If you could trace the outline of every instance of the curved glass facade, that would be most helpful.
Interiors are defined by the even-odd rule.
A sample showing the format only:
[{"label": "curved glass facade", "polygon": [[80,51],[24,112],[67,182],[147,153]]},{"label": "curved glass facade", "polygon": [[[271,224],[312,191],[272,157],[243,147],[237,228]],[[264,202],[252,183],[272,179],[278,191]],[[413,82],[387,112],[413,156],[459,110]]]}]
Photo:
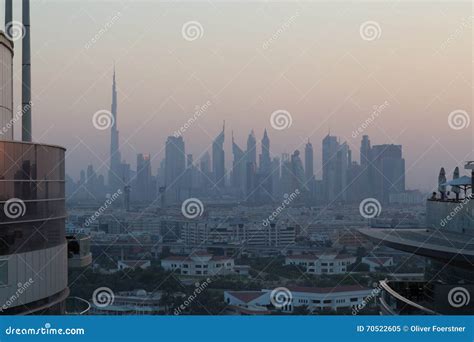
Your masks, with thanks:
[{"label": "curved glass facade", "polygon": [[[64,149],[59,147],[37,144],[7,141],[0,141],[0,256],[44,249],[64,244],[66,240],[64,224],[65,220],[65,182]],[[13,201],[20,202],[16,207],[8,205]]]},{"label": "curved glass facade", "polygon": [[0,59],[3,63],[0,63],[0,85],[1,89],[0,96],[0,139],[10,140],[13,139],[13,43],[6,38],[3,33],[0,32]]}]

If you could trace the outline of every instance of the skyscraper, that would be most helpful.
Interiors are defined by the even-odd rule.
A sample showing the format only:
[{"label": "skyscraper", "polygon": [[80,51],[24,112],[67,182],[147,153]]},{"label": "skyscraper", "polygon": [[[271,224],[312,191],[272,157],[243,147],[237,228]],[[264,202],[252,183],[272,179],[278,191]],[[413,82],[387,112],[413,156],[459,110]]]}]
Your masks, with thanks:
[{"label": "skyscraper", "polygon": [[175,204],[181,201],[185,198],[184,190],[185,176],[184,176],[186,164],[185,145],[182,137],[169,136],[166,142],[165,153],[165,182],[166,204]]},{"label": "skyscraper", "polygon": [[308,141],[305,147],[305,174],[306,182],[311,182],[314,176],[314,158],[313,147],[308,138]]},{"label": "skyscraper", "polygon": [[338,200],[338,201],[346,199],[347,172],[349,165],[350,155],[350,151],[347,143],[340,144],[337,137],[328,135],[323,140],[322,146],[323,166],[323,191],[325,200],[330,202]]},{"label": "skyscraper", "polygon": [[261,144],[261,153],[259,157],[259,168],[256,177],[256,200],[261,203],[268,203],[272,202],[273,198],[273,183],[271,175],[271,166],[272,166],[270,154],[270,140],[267,133],[267,131],[265,128]]},{"label": "skyscraper", "polygon": [[384,144],[386,145],[374,145],[371,150],[371,157],[374,170],[371,175],[373,187],[373,192],[375,197],[384,202],[388,202],[389,200],[390,194],[405,192],[405,161],[402,156],[402,145]]},{"label": "skyscraper", "polygon": [[222,130],[218,136],[214,140],[212,146],[212,162],[213,170],[212,168],[213,176],[213,180],[216,187],[221,188],[225,188],[225,153],[223,147],[224,142],[225,138],[225,124],[224,122]]},{"label": "skyscraper", "polygon": [[137,155],[136,183],[135,189],[136,189],[135,199],[142,201],[148,201],[152,199],[153,191],[151,186],[152,180],[150,156],[150,154],[141,154],[141,153]]},{"label": "skyscraper", "polygon": [[269,172],[271,167],[270,146],[270,141],[267,132],[265,128],[263,137],[261,143],[261,149],[262,149],[260,157],[260,172],[264,173],[268,173]]},{"label": "skyscraper", "polygon": [[[67,281],[68,247],[65,232],[65,220],[66,216],[64,183],[65,179],[65,148],[31,142],[31,135],[22,134],[23,141],[13,141],[13,129],[0,137],[0,172],[3,176],[2,185],[0,189],[0,211],[2,215],[0,221],[0,302],[4,304],[1,313],[11,315],[39,313],[44,314],[62,314],[65,310],[65,300],[69,293]],[[12,123],[13,85],[13,43],[0,31],[0,62],[2,69],[0,76],[1,92],[0,101],[2,109],[0,113],[0,124]],[[28,20],[25,24],[26,35],[23,39],[23,53],[30,50],[29,30],[29,1],[23,1],[23,18]],[[22,80],[23,89],[30,93],[30,79],[27,77]],[[11,2],[5,18],[12,19]],[[31,133],[31,125],[26,129]],[[28,74],[30,68],[28,55]],[[27,120],[31,124],[31,115]]]},{"label": "skyscraper", "polygon": [[234,139],[233,133],[232,135],[232,144],[233,160],[231,178],[231,185],[239,194],[243,194],[245,191],[245,178],[246,166],[245,168],[246,162],[244,152],[237,144]]},{"label": "skyscraper", "polygon": [[257,162],[257,157],[256,140],[255,135],[253,130],[251,130],[251,132],[248,137],[247,142],[247,151],[246,149],[247,162],[254,164],[256,168]]},{"label": "skyscraper", "polygon": [[370,162],[370,158],[371,144],[368,135],[364,135],[361,141],[360,154],[360,165],[362,166],[366,166],[371,163]]},{"label": "skyscraper", "polygon": [[[371,157],[371,143],[368,135],[364,135],[361,140],[360,155],[360,174],[358,175],[359,179],[360,189],[359,187],[360,194],[360,198],[366,198],[373,195],[372,190],[371,174],[373,173],[373,167]],[[358,173],[353,167],[353,175]]]},{"label": "skyscraper", "polygon": [[115,66],[114,68],[113,77],[112,92],[112,96],[111,111],[112,117],[111,134],[110,151],[109,182],[109,187],[111,191],[115,191],[122,188],[123,182],[121,172],[121,154],[119,148],[119,132],[117,128],[117,96],[116,81]]},{"label": "skyscraper", "polygon": [[292,189],[291,189],[293,193],[297,188],[300,191],[307,190],[303,165],[302,161],[300,157],[300,153],[298,149],[292,154],[291,159]]},{"label": "skyscraper", "polygon": [[278,193],[281,197],[285,194],[289,194],[295,190],[293,186],[293,177],[292,164],[290,159],[290,155],[287,153],[283,153],[281,159],[281,175]]}]

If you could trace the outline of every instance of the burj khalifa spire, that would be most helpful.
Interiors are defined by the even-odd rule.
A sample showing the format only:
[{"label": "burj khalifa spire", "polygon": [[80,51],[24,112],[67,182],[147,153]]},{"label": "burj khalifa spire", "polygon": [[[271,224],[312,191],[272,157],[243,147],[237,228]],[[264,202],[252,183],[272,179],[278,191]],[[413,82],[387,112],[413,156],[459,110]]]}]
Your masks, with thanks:
[{"label": "burj khalifa spire", "polygon": [[114,66],[113,79],[112,92],[112,96],[111,113],[113,118],[112,122],[111,131],[110,156],[109,181],[109,186],[111,190],[116,190],[121,188],[123,181],[121,178],[121,156],[119,148],[119,132],[117,128],[117,94],[116,81],[115,64]]}]

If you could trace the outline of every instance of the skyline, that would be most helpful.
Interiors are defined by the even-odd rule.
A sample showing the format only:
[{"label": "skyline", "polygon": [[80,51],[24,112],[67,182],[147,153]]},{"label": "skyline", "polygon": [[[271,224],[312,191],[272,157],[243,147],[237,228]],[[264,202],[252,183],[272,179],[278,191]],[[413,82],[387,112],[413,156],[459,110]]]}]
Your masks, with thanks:
[{"label": "skyline", "polygon": [[[471,158],[472,125],[462,130],[451,130],[447,121],[450,112],[459,109],[472,113],[472,74],[467,74],[473,64],[467,53],[472,35],[466,28],[458,34],[470,4],[456,4],[447,9],[437,4],[428,10],[413,4],[400,4],[396,7],[404,17],[403,25],[385,15],[392,7],[388,4],[368,4],[362,11],[350,4],[342,11],[329,4],[305,4],[301,5],[283,4],[269,9],[262,4],[219,4],[217,9],[205,4],[193,4],[192,13],[179,4],[125,3],[126,8],[117,3],[92,3],[85,7],[79,3],[69,1],[67,5],[48,3],[31,5],[34,15],[33,64],[33,112],[34,140],[50,142],[68,147],[67,172],[77,180],[80,169],[92,163],[100,173],[107,175],[110,132],[95,130],[91,123],[93,113],[110,108],[110,88],[113,60],[117,63],[118,111],[123,158],[133,165],[137,153],[150,153],[154,175],[164,154],[165,140],[191,117],[194,106],[211,102],[209,108],[183,136],[195,161],[211,147],[224,119],[228,128],[224,148],[226,152],[226,172],[231,169],[231,147],[230,130],[234,131],[235,142],[242,148],[250,130],[254,128],[258,144],[266,127],[272,143],[271,154],[291,153],[298,148],[302,154],[308,137],[315,147],[314,166],[317,179],[321,177],[321,140],[329,131],[348,143],[354,154],[358,155],[361,135],[368,134],[374,144],[392,143],[403,145],[407,168],[407,188],[431,189],[440,166],[450,170]],[[375,18],[381,25],[381,36],[372,42],[359,38],[359,24]],[[279,109],[288,110],[292,116],[292,127],[282,131],[271,129],[270,114]],[[181,36],[182,24],[194,19],[202,23],[203,35],[198,40],[188,41]],[[363,133],[355,138],[350,135],[372,114],[372,107],[386,102],[390,104]],[[55,26],[64,28],[55,35],[48,34],[55,27],[35,25],[48,10],[59,17]],[[112,25],[86,50],[86,44],[109,21]],[[246,17],[246,23],[260,22],[254,35],[239,21]],[[139,36],[132,52],[119,48],[122,36],[129,46]],[[237,19],[221,26],[222,32],[215,28],[231,12]],[[75,134],[67,134],[60,128],[73,122],[76,130]],[[16,45],[15,70],[18,75],[21,47]],[[417,15],[422,9],[428,19],[421,27]],[[15,83],[15,103],[19,103],[19,87]],[[325,16],[335,19],[331,24],[325,17],[319,22],[313,19]],[[407,43],[393,50],[393,41]],[[137,23],[135,13],[140,10],[143,20]],[[222,17],[212,16],[211,11],[222,11]],[[420,140],[419,132],[424,129],[428,132]],[[305,99],[299,105],[297,100],[307,92]],[[83,22],[84,31],[74,28]],[[146,20],[161,15],[160,21]],[[20,138],[17,124],[14,137]],[[146,23],[155,24],[145,31]],[[57,103],[47,105],[52,97]],[[441,15],[444,21],[433,20]],[[46,42],[39,38],[48,35]],[[62,23],[73,18],[70,24]]]},{"label": "skyline", "polygon": [[[14,21],[13,0],[5,0],[5,31],[0,33],[1,86],[0,109],[0,215],[0,313],[7,315],[75,316],[80,327],[83,316],[141,316],[270,316],[337,315],[342,316],[471,315],[474,309],[471,294],[474,289],[474,162],[467,142],[471,141],[472,85],[463,70],[474,61],[454,48],[474,19],[471,14],[433,56],[431,42],[432,17],[420,17],[419,4],[397,2],[389,5],[390,14],[402,14],[404,27],[396,26],[398,15],[384,19],[364,14],[362,21],[352,15],[364,12],[350,3],[284,4],[190,3],[195,16],[179,22],[179,38],[170,43],[177,48],[165,56],[167,40],[188,8],[183,4],[117,2],[70,5],[69,26],[43,37],[30,18],[30,0],[21,1],[21,21]],[[72,328],[42,321],[39,329],[7,322],[5,335],[83,335],[91,326]],[[63,48],[80,36],[84,14],[92,21],[98,8],[107,9],[109,22],[85,43],[82,53]],[[363,325],[361,320],[352,332],[381,333],[434,332],[437,326]],[[151,31],[136,36],[136,28],[127,21],[129,32],[113,29],[139,8],[141,24],[157,9],[162,19],[150,24]],[[308,45],[309,27],[321,34],[319,18],[337,26],[328,45]],[[260,31],[266,31],[270,12],[287,15],[260,48],[254,48]],[[127,52],[118,53],[105,37],[114,38],[117,33]],[[113,69],[94,70],[104,56],[113,56]],[[457,324],[438,328],[438,332],[464,332],[466,327]],[[410,31],[411,16],[417,17],[417,37],[399,34]],[[108,49],[87,64],[82,63],[105,43]],[[37,2],[37,11],[65,6],[47,2]],[[387,4],[369,3],[363,7],[379,13]],[[430,194],[406,180],[429,184]],[[21,83],[21,106],[15,103],[17,82]],[[332,9],[341,9],[341,20],[333,22]],[[103,79],[107,78],[108,96],[102,94]],[[21,70],[15,70],[14,57],[21,58]],[[31,60],[31,41],[44,43],[43,47],[34,46]],[[71,178],[71,172],[81,172],[78,182]],[[123,7],[115,16],[111,4]],[[140,83],[130,92],[131,78]],[[208,54],[223,58],[217,64]],[[237,73],[227,70],[243,64]],[[11,133],[22,131],[21,141]],[[208,50],[214,43],[223,50]],[[444,19],[450,16],[437,7]],[[87,83],[85,92],[76,90]],[[304,14],[314,21],[305,23]],[[249,22],[256,32],[247,31]],[[141,38],[148,49],[142,51]],[[184,337],[174,331],[174,339]],[[249,8],[258,9],[252,17]]]}]

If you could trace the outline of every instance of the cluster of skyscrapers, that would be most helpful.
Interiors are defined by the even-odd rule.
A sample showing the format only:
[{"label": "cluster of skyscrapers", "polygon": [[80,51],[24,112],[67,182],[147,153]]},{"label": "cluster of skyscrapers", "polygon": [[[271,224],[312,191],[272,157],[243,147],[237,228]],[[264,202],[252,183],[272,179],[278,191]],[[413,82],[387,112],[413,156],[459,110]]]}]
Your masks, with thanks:
[{"label": "cluster of skyscrapers", "polygon": [[254,130],[249,133],[245,148],[238,145],[232,131],[232,161],[230,170],[226,170],[226,155],[224,147],[226,131],[224,122],[222,129],[213,141],[211,151],[204,152],[195,164],[193,155],[186,153],[185,142],[182,135],[169,136],[166,141],[165,157],[160,164],[157,174],[153,176],[150,154],[137,154],[136,170],[132,170],[129,164],[121,160],[117,112],[117,92],[115,70],[114,70],[112,90],[112,99],[111,112],[113,117],[111,131],[109,172],[107,186],[101,176],[96,176],[90,165],[87,171],[87,180],[83,171],[79,185],[87,186],[86,196],[100,197],[97,192],[112,192],[118,189],[125,189],[131,200],[142,202],[155,201],[162,206],[178,204],[190,197],[196,197],[220,200],[232,199],[240,202],[262,204],[278,201],[284,196],[298,189],[302,194],[297,201],[304,204],[343,202],[356,202],[368,197],[374,197],[383,202],[388,202],[391,195],[405,192],[405,163],[403,158],[401,145],[376,145],[372,146],[368,136],[364,134],[360,146],[360,163],[352,160],[352,152],[347,142],[342,142],[335,136],[329,134],[322,140],[322,165],[317,169],[322,171],[322,179],[317,180],[315,176],[314,149],[309,139],[304,148],[304,158],[298,149],[291,154],[283,153],[280,157],[272,155],[269,135],[265,128],[259,148]]}]

